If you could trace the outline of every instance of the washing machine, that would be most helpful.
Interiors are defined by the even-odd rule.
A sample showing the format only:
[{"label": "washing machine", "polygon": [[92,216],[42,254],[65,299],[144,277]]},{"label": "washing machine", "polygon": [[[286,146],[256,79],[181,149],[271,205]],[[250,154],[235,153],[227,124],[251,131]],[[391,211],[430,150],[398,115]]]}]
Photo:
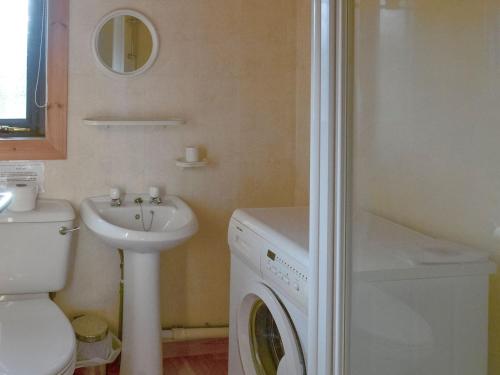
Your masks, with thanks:
[{"label": "washing machine", "polygon": [[350,375],[486,375],[488,360],[488,310],[489,276],[497,267],[489,259],[489,253],[458,244],[428,236],[366,211],[359,211],[354,216],[352,234],[353,263],[350,350]]},{"label": "washing machine", "polygon": [[228,232],[228,240],[231,252],[230,332],[229,343],[229,375],[259,375],[264,374],[293,375],[303,375],[306,371],[307,340],[308,246],[308,209],[303,207],[293,208],[249,209],[235,211],[231,219]]},{"label": "washing machine", "polygon": [[[486,375],[488,347],[488,308],[489,276],[497,270],[488,253],[458,244],[428,236],[371,213],[361,210],[353,214],[352,237],[352,293],[350,328],[350,374],[356,375]],[[228,236],[231,253],[231,274],[229,375],[305,375],[307,352],[308,246],[308,208],[270,208],[236,210],[230,222]]]}]

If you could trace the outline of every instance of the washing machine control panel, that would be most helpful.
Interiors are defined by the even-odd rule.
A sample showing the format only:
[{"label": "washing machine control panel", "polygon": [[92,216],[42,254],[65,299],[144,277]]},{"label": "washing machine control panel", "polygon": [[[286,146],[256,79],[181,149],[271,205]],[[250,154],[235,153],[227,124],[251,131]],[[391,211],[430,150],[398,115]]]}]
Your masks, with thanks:
[{"label": "washing machine control panel", "polygon": [[307,270],[301,263],[290,257],[286,257],[278,253],[271,249],[267,249],[264,254],[262,254],[263,265],[264,265],[262,272],[264,277],[278,286],[283,289],[283,291],[302,305],[307,307],[308,279]]}]

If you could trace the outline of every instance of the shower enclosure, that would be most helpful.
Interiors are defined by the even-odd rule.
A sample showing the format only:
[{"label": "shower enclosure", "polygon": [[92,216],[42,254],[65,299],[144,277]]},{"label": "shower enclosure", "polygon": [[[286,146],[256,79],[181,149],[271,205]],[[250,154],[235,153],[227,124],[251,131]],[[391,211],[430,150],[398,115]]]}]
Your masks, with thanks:
[{"label": "shower enclosure", "polygon": [[319,229],[311,234],[311,271],[319,275],[311,290],[310,321],[311,326],[309,372],[342,375],[492,375],[500,373],[500,344],[497,266],[499,240],[494,235],[500,219],[500,146],[500,105],[500,0],[324,0],[313,2],[313,75],[311,220]]}]

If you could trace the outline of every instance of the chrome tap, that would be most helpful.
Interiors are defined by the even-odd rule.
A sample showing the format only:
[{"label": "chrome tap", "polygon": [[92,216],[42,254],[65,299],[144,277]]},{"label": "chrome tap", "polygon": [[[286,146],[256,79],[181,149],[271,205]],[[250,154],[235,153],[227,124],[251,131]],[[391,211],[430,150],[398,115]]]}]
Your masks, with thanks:
[{"label": "chrome tap", "polygon": [[118,188],[114,187],[110,189],[110,194],[111,204],[110,202],[111,207],[120,207],[122,203],[120,197],[120,191]]},{"label": "chrome tap", "polygon": [[120,198],[114,198],[116,199],[111,199],[111,204],[110,202],[111,207],[120,207],[122,203]]},{"label": "chrome tap", "polygon": [[161,197],[152,197],[150,200],[150,204],[159,206],[160,205],[162,204],[162,200]]},{"label": "chrome tap", "polygon": [[158,205],[157,206],[162,204],[162,200],[160,196],[160,190],[159,188],[155,186],[152,186],[149,188],[150,204],[154,205]]}]

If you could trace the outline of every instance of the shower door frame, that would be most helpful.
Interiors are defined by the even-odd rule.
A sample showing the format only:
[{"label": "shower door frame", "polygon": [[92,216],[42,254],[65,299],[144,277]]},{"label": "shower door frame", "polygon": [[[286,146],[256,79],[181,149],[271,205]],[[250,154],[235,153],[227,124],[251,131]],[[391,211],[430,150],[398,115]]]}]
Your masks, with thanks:
[{"label": "shower door frame", "polygon": [[353,30],[353,12],[354,0],[311,0],[312,11],[311,97],[311,146],[310,217],[310,275],[308,329],[308,374],[329,375],[349,375],[348,369],[351,265],[349,247],[349,236],[350,198],[349,194],[351,129],[349,125],[352,113],[352,45],[349,40]]}]

